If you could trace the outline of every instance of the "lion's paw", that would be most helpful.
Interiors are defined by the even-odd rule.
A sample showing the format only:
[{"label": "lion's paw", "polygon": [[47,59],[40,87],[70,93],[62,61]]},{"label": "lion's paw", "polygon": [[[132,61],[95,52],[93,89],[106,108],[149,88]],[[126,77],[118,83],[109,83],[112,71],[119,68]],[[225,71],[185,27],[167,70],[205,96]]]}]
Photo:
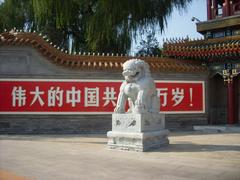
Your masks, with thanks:
[{"label": "lion's paw", "polygon": [[135,113],[141,113],[139,114],[147,112],[146,108],[143,106],[136,105],[133,111]]},{"label": "lion's paw", "polygon": [[114,110],[115,113],[121,113],[119,114],[124,113],[125,113],[125,110],[120,107],[116,107]]}]

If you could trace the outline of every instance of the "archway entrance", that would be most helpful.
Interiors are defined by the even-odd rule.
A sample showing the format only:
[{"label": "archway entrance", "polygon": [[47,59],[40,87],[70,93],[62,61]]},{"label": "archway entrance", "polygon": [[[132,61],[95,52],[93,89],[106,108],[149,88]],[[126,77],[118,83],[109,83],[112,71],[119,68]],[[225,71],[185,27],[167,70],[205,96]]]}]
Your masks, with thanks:
[{"label": "archway entrance", "polygon": [[224,83],[223,77],[219,74],[216,74],[216,75],[211,78],[210,77],[209,88],[209,124],[227,124],[227,89]]},{"label": "archway entrance", "polygon": [[234,77],[232,82],[228,82],[224,83],[223,77],[219,74],[217,74],[210,78],[209,87],[209,124],[217,124],[215,125],[224,124],[233,124],[240,123],[240,75]]},{"label": "archway entrance", "polygon": [[235,76],[233,83],[234,81],[233,87],[234,85],[234,101],[235,99],[234,104],[234,123],[239,123],[240,125],[240,76],[239,74],[236,78]]}]

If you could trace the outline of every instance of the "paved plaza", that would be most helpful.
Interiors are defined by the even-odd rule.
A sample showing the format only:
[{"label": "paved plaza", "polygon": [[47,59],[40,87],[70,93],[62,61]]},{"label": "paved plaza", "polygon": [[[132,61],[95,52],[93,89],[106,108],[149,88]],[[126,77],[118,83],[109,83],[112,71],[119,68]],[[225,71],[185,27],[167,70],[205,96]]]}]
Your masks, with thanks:
[{"label": "paved plaza", "polygon": [[132,152],[113,150],[109,150],[106,144],[107,140],[105,135],[0,135],[0,180],[8,179],[19,180],[57,180],[106,180],[110,179],[123,180],[151,180],[155,179],[168,180],[182,180],[186,179],[190,180],[197,179],[212,180],[216,179],[221,180],[240,180],[240,133],[227,133],[187,132],[170,133],[170,145],[153,152]]}]

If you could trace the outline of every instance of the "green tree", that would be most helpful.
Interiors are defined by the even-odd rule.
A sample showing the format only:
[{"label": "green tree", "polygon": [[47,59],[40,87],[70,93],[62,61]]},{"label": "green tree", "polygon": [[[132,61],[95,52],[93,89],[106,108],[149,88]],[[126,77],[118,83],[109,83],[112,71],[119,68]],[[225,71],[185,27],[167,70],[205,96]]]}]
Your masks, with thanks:
[{"label": "green tree", "polygon": [[27,21],[33,18],[29,17],[32,15],[30,4],[28,0],[22,0],[16,1],[10,0],[6,0],[1,4],[0,5],[0,31],[2,31],[5,29],[9,29],[15,27],[22,29]]},{"label": "green tree", "polygon": [[138,50],[137,54],[140,55],[148,55],[161,56],[162,52],[161,47],[160,49],[159,44],[155,36],[155,32],[153,32],[155,31],[151,32],[150,31],[146,33],[149,34],[145,37],[147,38],[142,38],[140,42],[140,46],[138,46]]},{"label": "green tree", "polygon": [[12,27],[21,28],[25,27],[27,29],[40,31],[47,34],[52,41],[63,47],[67,47],[68,39],[70,34],[75,42],[73,46],[75,50],[90,51],[127,53],[130,49],[132,40],[136,37],[136,32],[140,30],[140,31],[144,32],[144,30],[150,27],[153,29],[158,26],[162,32],[167,23],[167,17],[170,15],[174,8],[181,10],[187,7],[191,0],[5,0],[0,6],[0,30],[6,28],[8,29]]}]

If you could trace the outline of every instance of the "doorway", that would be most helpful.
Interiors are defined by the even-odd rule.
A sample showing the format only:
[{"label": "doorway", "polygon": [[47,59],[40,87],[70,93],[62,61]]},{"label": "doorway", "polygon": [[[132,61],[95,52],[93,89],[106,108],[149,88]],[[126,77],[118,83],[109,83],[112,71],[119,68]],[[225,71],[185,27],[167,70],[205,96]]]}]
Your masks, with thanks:
[{"label": "doorway", "polygon": [[219,74],[217,74],[210,78],[209,85],[209,119],[208,123],[211,124],[227,124],[227,89],[225,84],[224,86],[224,81],[222,76]]},{"label": "doorway", "polygon": [[234,78],[234,85],[233,83],[234,91],[234,123],[240,123],[240,75],[239,75],[235,77]]}]

